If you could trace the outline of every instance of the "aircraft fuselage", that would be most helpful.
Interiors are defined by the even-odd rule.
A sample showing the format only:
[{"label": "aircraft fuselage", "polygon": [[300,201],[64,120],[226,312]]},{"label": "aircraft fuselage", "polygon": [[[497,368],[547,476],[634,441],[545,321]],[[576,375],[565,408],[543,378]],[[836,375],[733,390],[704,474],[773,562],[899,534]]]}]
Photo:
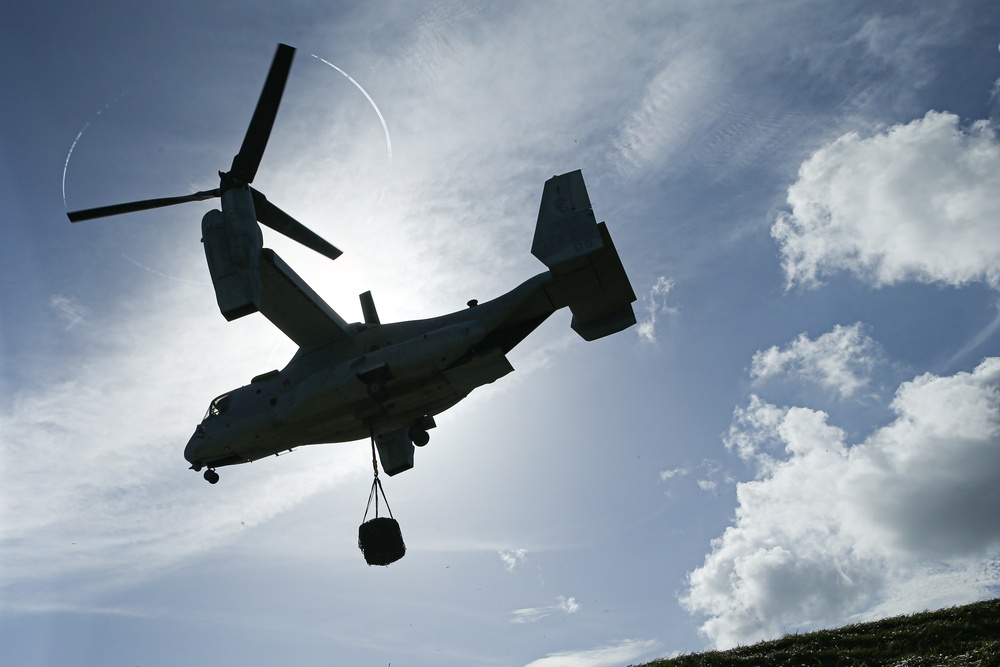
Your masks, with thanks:
[{"label": "aircraft fuselage", "polygon": [[255,377],[249,384],[216,397],[185,448],[185,457],[195,470],[247,462],[310,444],[346,442],[410,427],[455,405],[475,388],[492,382],[513,370],[504,354],[539,324],[554,310],[543,289],[553,281],[547,271],[495,300],[433,319],[384,324],[355,324],[355,337],[298,352],[285,368]]}]

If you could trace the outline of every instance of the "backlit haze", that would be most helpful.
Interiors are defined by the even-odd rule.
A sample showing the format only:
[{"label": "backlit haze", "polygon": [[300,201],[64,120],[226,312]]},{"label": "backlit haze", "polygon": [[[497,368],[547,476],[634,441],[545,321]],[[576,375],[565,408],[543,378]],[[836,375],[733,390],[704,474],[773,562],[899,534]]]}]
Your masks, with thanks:
[{"label": "backlit haze", "polygon": [[[0,662],[13,665],[505,665],[610,667],[1000,595],[1000,7],[994,2],[623,2],[181,2],[15,3],[0,22],[0,200],[4,201],[0,304]],[[515,371],[440,416],[412,471],[382,481],[409,552],[387,569],[366,566],[356,540],[372,478],[367,442],[313,447],[221,471],[214,487],[186,467],[182,449],[212,398],[288,362],[296,347],[260,314],[229,323],[218,313],[200,240],[200,219],[218,200],[70,225],[65,211],[213,188],[239,147],[278,41],[299,49],[254,187],[346,253],[334,263],[265,229],[264,240],[349,322],[362,320],[358,294],[371,289],[383,322],[431,317],[496,297],[545,268],[529,252],[543,181],[582,168],[598,220],[606,220],[636,294],[637,327],[590,344],[571,332],[569,311],[559,311],[509,355]]]}]

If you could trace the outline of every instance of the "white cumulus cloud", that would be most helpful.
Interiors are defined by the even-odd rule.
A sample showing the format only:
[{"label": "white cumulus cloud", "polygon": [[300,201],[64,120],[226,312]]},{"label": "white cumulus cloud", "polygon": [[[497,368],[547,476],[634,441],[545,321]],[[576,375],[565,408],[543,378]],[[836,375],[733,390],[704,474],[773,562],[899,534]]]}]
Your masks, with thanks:
[{"label": "white cumulus cloud", "polygon": [[787,198],[791,211],[780,215],[771,230],[779,246],[788,287],[817,285],[823,277],[845,270],[878,287],[909,280],[952,285],[982,282],[1000,290],[1000,227],[996,223],[996,213],[1000,208],[1000,141],[987,121],[979,121],[964,129],[955,114],[932,111],[911,123],[896,125],[867,138],[852,132],[817,151],[801,166],[797,182],[790,187]]},{"label": "white cumulus cloud", "polygon": [[497,552],[507,572],[512,572],[520,564],[525,562],[527,554],[526,550],[522,548],[507,550],[502,550]]},{"label": "white cumulus cloud", "polygon": [[842,398],[849,397],[869,383],[871,372],[879,356],[877,343],[865,333],[861,322],[848,326],[836,325],[833,330],[813,340],[803,333],[783,349],[777,346],[755,353],[752,360],[751,375],[758,381],[786,374],[812,381],[827,389],[833,390]]},{"label": "white cumulus cloud", "polygon": [[700,628],[719,648],[853,619],[864,610],[901,613],[965,602],[995,594],[1000,581],[1000,527],[995,518],[1000,507],[1000,358],[988,358],[973,371],[944,377],[926,373],[900,386],[891,405],[897,417],[861,442],[852,445],[843,430],[829,423],[826,413],[803,407],[777,408],[754,396],[746,408],[738,411],[726,443],[760,467],[757,480],[738,484],[735,523],[716,539],[703,565],[692,572],[682,602],[688,610],[708,617]]},{"label": "white cumulus cloud", "polygon": [[673,469],[662,470],[659,474],[661,481],[666,481],[678,477],[682,477],[691,473],[690,469],[686,468],[677,468]]}]

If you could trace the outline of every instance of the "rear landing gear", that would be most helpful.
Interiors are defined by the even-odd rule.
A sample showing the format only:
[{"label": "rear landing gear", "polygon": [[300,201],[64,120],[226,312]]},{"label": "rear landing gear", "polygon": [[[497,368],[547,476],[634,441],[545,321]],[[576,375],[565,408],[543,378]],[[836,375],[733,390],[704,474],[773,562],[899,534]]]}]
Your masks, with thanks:
[{"label": "rear landing gear", "polygon": [[204,479],[210,483],[214,485],[219,481],[220,477],[218,473],[213,469],[209,469],[204,472]]},{"label": "rear landing gear", "polygon": [[408,436],[414,446],[423,447],[427,445],[430,439],[428,430],[436,427],[433,417],[426,415],[413,422],[408,431]]},{"label": "rear landing gear", "polygon": [[415,426],[408,431],[409,438],[415,446],[422,447],[428,444],[430,436],[425,429]]}]

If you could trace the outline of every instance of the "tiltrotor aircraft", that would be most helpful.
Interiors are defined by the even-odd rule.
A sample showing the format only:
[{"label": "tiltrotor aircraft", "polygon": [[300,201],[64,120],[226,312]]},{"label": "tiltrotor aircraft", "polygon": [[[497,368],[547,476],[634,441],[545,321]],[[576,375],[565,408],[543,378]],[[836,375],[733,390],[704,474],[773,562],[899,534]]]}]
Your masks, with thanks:
[{"label": "tiltrotor aircraft", "polygon": [[427,444],[435,416],[456,404],[476,388],[494,381],[514,370],[505,355],[555,311],[568,306],[573,314],[571,328],[588,342],[623,330],[637,322],[631,305],[636,298],[604,222],[597,224],[580,170],[545,181],[531,252],[549,268],[502,296],[481,304],[471,301],[466,309],[430,319],[381,324],[369,291],[360,297],[365,322],[348,324],[263,242],[259,222],[334,260],[341,252],[251,188],[276,116],[295,50],[281,43],[278,48],[241,148],[216,189],[170,198],[152,199],[67,213],[72,222],[221,197],[221,210],[210,210],[202,219],[203,244],[220,311],[228,321],[259,311],[298,345],[297,352],[285,368],[255,376],[249,384],[216,397],[185,448],[184,458],[213,485],[220,480],[216,468],[248,462],[306,445],[373,438],[384,470],[389,476],[412,468],[414,447]]}]

